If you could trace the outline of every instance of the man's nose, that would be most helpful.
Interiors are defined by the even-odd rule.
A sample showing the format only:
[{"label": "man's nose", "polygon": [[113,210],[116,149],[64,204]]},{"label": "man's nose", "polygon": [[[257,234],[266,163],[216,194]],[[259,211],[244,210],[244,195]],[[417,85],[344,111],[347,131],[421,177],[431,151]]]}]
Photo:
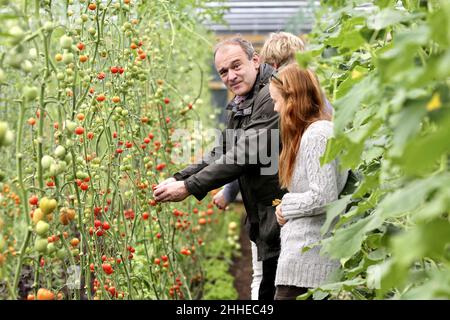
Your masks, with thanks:
[{"label": "man's nose", "polygon": [[236,73],[234,71],[230,70],[228,72],[228,81],[233,82],[237,77]]}]

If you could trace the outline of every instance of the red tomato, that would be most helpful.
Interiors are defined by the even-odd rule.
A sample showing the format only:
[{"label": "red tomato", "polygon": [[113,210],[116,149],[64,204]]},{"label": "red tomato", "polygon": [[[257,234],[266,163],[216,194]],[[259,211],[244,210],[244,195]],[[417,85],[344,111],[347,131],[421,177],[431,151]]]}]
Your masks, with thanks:
[{"label": "red tomato", "polygon": [[94,220],[94,227],[96,228],[100,228],[98,227],[102,226],[102,222],[99,220]]},{"label": "red tomato", "polygon": [[28,119],[27,122],[29,125],[34,126],[36,122],[36,119],[32,117]]},{"label": "red tomato", "polygon": [[75,129],[75,133],[78,135],[82,135],[84,132],[84,128],[82,127],[78,127]]},{"label": "red tomato", "polygon": [[156,170],[161,171],[166,167],[166,164],[165,163],[161,163],[156,166]]},{"label": "red tomato", "polygon": [[37,205],[38,203],[38,197],[35,195],[34,195],[30,197],[29,200],[30,205]]},{"label": "red tomato", "polygon": [[80,186],[81,190],[85,191],[88,190],[89,186],[87,183],[82,183]]},{"label": "red tomato", "polygon": [[104,264],[102,264],[102,269],[103,269],[105,273],[109,275],[113,273],[114,271],[111,265],[106,263]]}]

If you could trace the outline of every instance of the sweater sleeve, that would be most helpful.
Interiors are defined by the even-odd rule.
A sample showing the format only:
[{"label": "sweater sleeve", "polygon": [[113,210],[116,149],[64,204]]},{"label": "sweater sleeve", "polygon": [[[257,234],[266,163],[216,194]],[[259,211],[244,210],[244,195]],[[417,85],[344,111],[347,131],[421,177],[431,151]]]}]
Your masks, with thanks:
[{"label": "sweater sleeve", "polygon": [[230,203],[236,199],[236,197],[240,190],[239,184],[238,180],[234,180],[234,181],[229,183],[225,185],[223,193],[224,196],[226,201],[229,203]]},{"label": "sweater sleeve", "polygon": [[325,205],[337,199],[338,193],[336,171],[336,161],[320,166],[320,157],[324,154],[327,143],[327,136],[319,134],[311,134],[302,141],[303,146],[301,146],[300,152],[305,153],[302,157],[305,163],[298,163],[302,161],[297,161],[296,166],[306,166],[306,172],[309,185],[309,190],[302,193],[288,193],[283,196],[281,209],[283,216],[288,220],[290,219],[316,215],[323,213]]}]

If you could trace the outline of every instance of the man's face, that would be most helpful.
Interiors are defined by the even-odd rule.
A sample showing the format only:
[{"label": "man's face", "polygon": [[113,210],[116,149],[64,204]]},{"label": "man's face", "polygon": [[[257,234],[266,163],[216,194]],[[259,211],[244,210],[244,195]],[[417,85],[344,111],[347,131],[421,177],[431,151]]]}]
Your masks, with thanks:
[{"label": "man's face", "polygon": [[246,54],[239,45],[226,45],[217,50],[215,58],[215,66],[223,82],[227,87],[230,90],[236,95],[243,96],[250,92],[256,80],[259,67],[259,57],[255,54],[251,60],[249,60]]}]

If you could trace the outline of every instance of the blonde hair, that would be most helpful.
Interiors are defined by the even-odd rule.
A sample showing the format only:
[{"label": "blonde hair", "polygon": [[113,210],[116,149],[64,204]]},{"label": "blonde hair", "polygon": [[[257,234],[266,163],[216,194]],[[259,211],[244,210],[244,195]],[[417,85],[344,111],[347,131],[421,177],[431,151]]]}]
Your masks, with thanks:
[{"label": "blonde hair", "polygon": [[301,38],[290,33],[284,32],[278,32],[276,33],[271,33],[268,38],[265,42],[261,50],[260,54],[262,61],[271,65],[277,68],[284,66],[291,63],[296,62],[295,55],[298,51],[304,51],[304,43]]},{"label": "blonde hair", "polygon": [[282,106],[280,112],[280,124],[282,148],[279,161],[279,180],[282,187],[288,187],[291,182],[296,159],[303,134],[310,124],[319,120],[331,120],[331,117],[325,110],[322,92],[317,77],[311,70],[301,68],[296,64],[290,64],[281,71],[276,78],[272,78],[271,84],[280,94],[282,98]]}]

